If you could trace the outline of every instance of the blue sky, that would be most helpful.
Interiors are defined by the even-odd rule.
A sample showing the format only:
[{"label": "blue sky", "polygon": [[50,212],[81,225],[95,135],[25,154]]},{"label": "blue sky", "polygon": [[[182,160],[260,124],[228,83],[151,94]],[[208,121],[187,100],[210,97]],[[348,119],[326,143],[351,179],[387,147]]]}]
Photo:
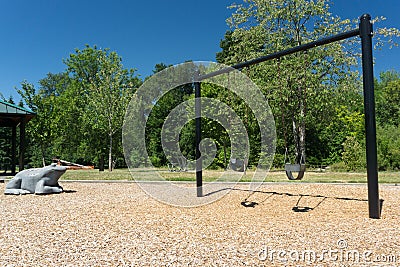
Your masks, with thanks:
[{"label": "blue sky", "polygon": [[[94,45],[103,48],[109,48],[121,55],[125,68],[135,68],[142,78],[151,74],[155,64],[162,62],[169,64],[181,63],[187,60],[215,60],[215,53],[220,50],[219,43],[228,28],[225,21],[232,13],[227,7],[235,0],[176,0],[164,1],[160,0],[148,1],[120,0],[37,0],[33,1],[29,0],[0,0],[0,92],[7,98],[11,95],[17,100],[19,98],[14,88],[24,80],[35,84],[49,72],[58,73],[65,69],[63,62],[77,48],[83,48],[85,44]],[[332,13],[343,18],[355,18],[367,12],[374,16],[385,16],[388,20],[379,26],[400,27],[400,19],[398,15],[400,4],[399,0],[333,0]],[[376,62],[375,73],[390,69],[400,70],[400,48],[375,52]]]}]

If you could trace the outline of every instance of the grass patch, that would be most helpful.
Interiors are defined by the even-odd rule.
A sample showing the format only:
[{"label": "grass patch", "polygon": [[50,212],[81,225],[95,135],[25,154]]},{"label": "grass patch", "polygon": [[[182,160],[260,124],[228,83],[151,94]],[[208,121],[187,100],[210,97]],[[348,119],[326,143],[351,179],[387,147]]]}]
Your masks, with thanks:
[{"label": "grass patch", "polygon": [[128,169],[116,169],[111,172],[108,171],[104,171],[100,172],[100,171],[96,169],[94,170],[67,170],[65,174],[61,177],[61,180],[132,180],[132,178],[130,174]]},{"label": "grass patch", "polygon": [[[307,171],[304,176],[303,180],[299,181],[290,181],[288,180],[284,171],[270,171],[267,176],[266,182],[297,182],[306,183],[367,183],[367,177],[366,172],[355,173],[345,172],[333,172],[329,171],[325,172]],[[128,169],[116,169],[111,172],[106,171],[102,172],[95,170],[68,170],[61,178],[61,180],[134,180],[131,175]],[[157,173],[166,180],[171,181],[196,181],[196,176],[195,172],[170,172],[165,169],[158,169]],[[379,172],[379,182],[382,183],[400,184],[400,172]],[[211,182],[221,177],[224,172],[223,170],[203,170],[203,182]],[[148,180],[160,180],[160,177],[148,170],[144,169],[135,170],[136,175],[144,175],[148,174]],[[254,174],[254,170],[251,170],[241,177],[241,182],[250,182]]]}]

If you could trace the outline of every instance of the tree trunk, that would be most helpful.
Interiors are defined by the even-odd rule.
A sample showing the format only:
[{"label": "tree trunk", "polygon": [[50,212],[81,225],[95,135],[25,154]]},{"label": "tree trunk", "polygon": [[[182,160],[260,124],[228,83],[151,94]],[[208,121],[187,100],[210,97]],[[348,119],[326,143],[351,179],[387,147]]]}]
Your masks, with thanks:
[{"label": "tree trunk", "polygon": [[113,141],[112,134],[109,134],[109,148],[108,163],[108,170],[111,172],[113,168],[112,165],[113,165],[112,162],[112,147]]},{"label": "tree trunk", "polygon": [[305,114],[305,106],[302,100],[300,100],[300,110],[299,119],[297,120],[295,114],[292,118],[292,127],[294,139],[295,149],[295,163],[304,163],[306,159],[306,152],[305,154],[306,148],[306,135]]},{"label": "tree trunk", "polygon": [[299,136],[299,152],[300,158],[298,159],[299,163],[305,163],[306,159],[306,154],[305,152],[306,146],[305,142],[306,138],[306,131],[305,118],[305,114],[304,105],[302,105],[300,115],[299,132],[298,130]]},{"label": "tree trunk", "polygon": [[300,111],[299,126],[299,131],[298,129],[299,137],[299,154],[300,158],[298,160],[299,163],[305,163],[306,159],[306,142],[305,144],[306,138],[306,81],[302,79],[302,85],[300,88],[300,92],[299,107]]},{"label": "tree trunk", "polygon": [[104,171],[104,156],[105,155],[101,154],[99,160],[99,171]]},{"label": "tree trunk", "polygon": [[293,115],[292,120],[292,128],[294,141],[295,149],[295,162],[293,163],[297,163],[299,162],[300,154],[300,144],[299,139],[300,141],[298,127],[298,123],[296,120],[295,115]]},{"label": "tree trunk", "polygon": [[41,144],[41,148],[42,160],[43,167],[47,166],[46,165],[45,160],[45,155],[44,148],[43,144]]},{"label": "tree trunk", "polygon": [[223,143],[224,159],[224,169],[227,170],[228,168],[227,156],[226,151],[226,143],[224,138]]}]

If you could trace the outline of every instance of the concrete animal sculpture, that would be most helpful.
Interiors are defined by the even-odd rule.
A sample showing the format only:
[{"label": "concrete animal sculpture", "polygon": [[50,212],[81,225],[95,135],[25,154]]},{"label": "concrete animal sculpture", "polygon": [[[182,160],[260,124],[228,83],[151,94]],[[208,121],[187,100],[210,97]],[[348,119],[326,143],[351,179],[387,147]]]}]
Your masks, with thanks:
[{"label": "concrete animal sculpture", "polygon": [[16,174],[17,175],[7,183],[6,188],[4,193],[9,195],[30,194],[44,194],[59,193],[63,192],[63,189],[58,183],[59,178],[64,174],[68,167],[63,166],[59,166],[55,163],[51,164],[42,168],[36,168],[24,170]]}]

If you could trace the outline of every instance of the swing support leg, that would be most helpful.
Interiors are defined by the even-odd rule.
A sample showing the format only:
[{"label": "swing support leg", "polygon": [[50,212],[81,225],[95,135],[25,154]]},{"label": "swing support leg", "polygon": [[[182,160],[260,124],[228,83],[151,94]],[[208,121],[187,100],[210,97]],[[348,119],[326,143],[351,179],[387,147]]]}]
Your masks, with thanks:
[{"label": "swing support leg", "polygon": [[202,197],[203,195],[202,184],[202,159],[200,150],[201,134],[201,83],[197,81],[194,82],[195,92],[195,143],[196,149],[195,147],[196,165],[196,181],[197,193],[197,197]]},{"label": "swing support leg", "polygon": [[363,77],[365,124],[366,134],[366,146],[367,168],[368,193],[369,215],[370,218],[380,219],[380,206],[378,182],[377,154],[376,135],[375,105],[374,94],[373,56],[372,55],[372,41],[373,29],[370,15],[366,14],[360,18],[360,34],[362,46],[362,59]]}]

